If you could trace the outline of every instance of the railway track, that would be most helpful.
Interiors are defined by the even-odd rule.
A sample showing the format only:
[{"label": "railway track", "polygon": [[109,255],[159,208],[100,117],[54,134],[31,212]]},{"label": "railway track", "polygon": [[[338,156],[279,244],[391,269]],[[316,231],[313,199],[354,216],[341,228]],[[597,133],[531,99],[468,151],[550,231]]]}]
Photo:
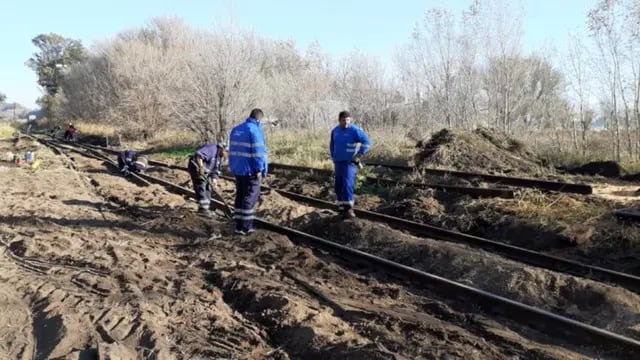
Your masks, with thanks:
[{"label": "railway track", "polygon": [[636,222],[640,222],[640,211],[635,210],[619,210],[614,212],[614,215],[620,219],[623,220]]},{"label": "railway track", "polygon": [[[590,185],[551,181],[527,178],[514,177],[476,173],[447,170],[424,168],[418,168],[403,166],[372,163],[364,163],[369,166],[380,166],[389,168],[395,170],[410,172],[417,171],[426,174],[430,174],[440,176],[448,176],[471,180],[477,179],[489,183],[522,188],[533,188],[541,190],[581,194],[588,195],[593,193],[593,189]],[[282,169],[309,172],[315,172],[323,174],[331,174],[332,170],[314,168],[294,165],[275,163],[270,163],[269,166],[275,169]],[[423,184],[428,187],[429,184]]]},{"label": "railway track", "polygon": [[[288,236],[292,239],[314,247],[328,250],[337,256],[351,258],[356,262],[367,262],[378,268],[383,268],[390,273],[411,279],[414,286],[426,288],[450,298],[461,299],[473,299],[474,303],[488,313],[514,320],[548,334],[552,334],[571,339],[578,348],[587,345],[597,349],[603,349],[625,358],[633,358],[640,350],[640,341],[600,328],[577,321],[545,310],[519,302],[467,285],[460,283],[368,253],[259,218],[255,220],[259,227]],[[145,174],[137,174],[147,182],[161,185],[171,192],[195,198],[194,192],[179,185]],[[108,157],[95,152],[72,149],[72,146],[66,146],[46,141],[42,141],[46,146],[73,151],[79,154],[109,163],[113,163]],[[212,199],[212,205],[218,208],[229,207],[228,205]]]},{"label": "railway track", "polygon": [[[461,243],[480,248],[523,263],[551,270],[622,286],[640,294],[640,277],[633,275],[601,267],[586,264],[579,262],[508,244],[501,242],[409,220],[373,211],[355,208],[355,213],[361,218],[384,223],[398,229],[406,231],[418,236],[425,236],[433,239]],[[319,208],[335,210],[335,203],[263,185],[262,189],[276,192],[290,199]],[[159,161],[149,160],[150,165],[184,171],[188,171],[186,167],[167,164]],[[98,150],[90,146],[75,144],[91,151],[105,151],[111,154],[117,154],[117,151],[102,149]],[[232,177],[222,176],[225,180],[234,181]]]},{"label": "railway track", "polygon": [[[393,186],[404,186],[420,188],[431,188],[439,191],[457,193],[468,195],[475,198],[492,197],[497,197],[510,199],[515,197],[515,191],[511,189],[501,188],[486,188],[450,185],[426,183],[408,182],[400,182],[396,180],[386,179],[378,177],[367,177],[366,180],[369,183],[388,187]],[[310,168],[296,167],[297,170],[318,172],[329,176],[332,175],[332,171],[324,169]],[[80,145],[95,150],[99,150],[115,154],[117,151],[102,147],[90,145],[82,144]],[[289,169],[289,165],[275,164],[274,168],[284,168]],[[156,165],[162,165],[162,163],[153,161],[149,164]],[[164,163],[165,166],[171,166]]]}]

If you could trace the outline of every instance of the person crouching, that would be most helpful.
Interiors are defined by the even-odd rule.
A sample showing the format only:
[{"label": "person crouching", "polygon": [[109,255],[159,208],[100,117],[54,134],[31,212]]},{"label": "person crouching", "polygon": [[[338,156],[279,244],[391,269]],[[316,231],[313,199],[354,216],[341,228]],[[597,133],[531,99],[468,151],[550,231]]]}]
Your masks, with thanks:
[{"label": "person crouching", "polygon": [[126,150],[118,153],[118,165],[121,172],[126,176],[131,172],[136,173],[144,173],[144,172],[148,166],[148,159],[146,156],[138,154],[138,152],[131,150]]},{"label": "person crouching", "polygon": [[212,185],[216,184],[221,174],[221,168],[224,157],[226,157],[228,152],[227,144],[221,143],[219,144],[206,144],[200,147],[189,159],[188,166],[188,170],[191,177],[198,204],[198,214],[204,216],[209,217],[213,214],[210,209]]}]

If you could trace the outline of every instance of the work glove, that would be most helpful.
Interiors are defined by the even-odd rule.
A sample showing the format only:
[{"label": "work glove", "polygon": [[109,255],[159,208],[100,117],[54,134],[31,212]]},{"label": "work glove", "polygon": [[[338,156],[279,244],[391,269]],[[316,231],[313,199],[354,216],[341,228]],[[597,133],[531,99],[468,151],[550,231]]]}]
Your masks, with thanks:
[{"label": "work glove", "polygon": [[214,175],[218,177],[221,176],[222,172],[219,170],[215,170],[214,173]]},{"label": "work glove", "polygon": [[363,166],[360,159],[360,156],[356,156],[352,158],[351,163],[355,164],[357,166],[361,169]]},{"label": "work glove", "polygon": [[125,176],[129,175],[130,171],[129,172],[129,168],[126,164],[121,171]]}]

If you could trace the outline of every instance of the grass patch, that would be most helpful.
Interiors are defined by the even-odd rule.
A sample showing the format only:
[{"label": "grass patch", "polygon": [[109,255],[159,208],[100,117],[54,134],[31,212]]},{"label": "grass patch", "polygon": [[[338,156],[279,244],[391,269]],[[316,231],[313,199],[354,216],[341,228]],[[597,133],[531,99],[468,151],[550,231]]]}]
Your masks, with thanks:
[{"label": "grass patch", "polygon": [[152,147],[158,149],[165,149],[170,150],[184,148],[196,148],[199,144],[198,137],[195,133],[186,131],[164,131],[154,135],[154,139],[148,142],[149,147]]},{"label": "grass patch", "polygon": [[329,152],[329,133],[317,131],[302,131],[278,130],[273,132],[266,131],[267,143],[269,151],[269,161],[273,162],[329,169],[332,167],[332,163]]},{"label": "grass patch", "polygon": [[191,146],[187,146],[183,147],[176,147],[167,149],[153,153],[161,157],[174,158],[185,158],[191,155],[195,152],[196,148]]},{"label": "grass patch", "polygon": [[633,174],[640,173],[640,161],[630,161],[628,162],[623,162],[621,165],[628,173]]},{"label": "grass patch", "polygon": [[480,201],[476,210],[487,211],[505,216],[515,216],[528,222],[552,230],[577,225],[596,225],[611,212],[611,208],[604,202],[596,200],[589,200],[566,194],[546,194],[536,190],[526,190],[517,198],[513,200],[491,199]]},{"label": "grass patch", "polygon": [[368,134],[372,142],[372,146],[365,160],[397,165],[409,165],[412,161],[415,151],[415,142],[406,136],[406,129],[402,128],[381,128],[370,131]]},{"label": "grass patch", "polygon": [[[329,147],[330,137],[330,130],[320,131],[308,131],[278,130],[266,133],[269,152],[269,161],[274,162],[328,169],[332,169],[333,165],[330,155]],[[375,161],[393,164],[404,165],[409,163],[415,151],[413,141],[405,137],[401,129],[378,129],[368,133],[373,145],[366,157],[365,161]]]},{"label": "grass patch", "polygon": [[[98,123],[78,122],[73,124],[77,129],[79,134],[86,135],[90,135],[106,137],[116,137],[117,133],[116,129],[110,125]],[[63,127],[63,130],[67,128]]]},{"label": "grass patch", "polygon": [[16,131],[16,128],[15,128],[11,125],[7,123],[0,123],[0,139],[2,139],[13,138]]}]

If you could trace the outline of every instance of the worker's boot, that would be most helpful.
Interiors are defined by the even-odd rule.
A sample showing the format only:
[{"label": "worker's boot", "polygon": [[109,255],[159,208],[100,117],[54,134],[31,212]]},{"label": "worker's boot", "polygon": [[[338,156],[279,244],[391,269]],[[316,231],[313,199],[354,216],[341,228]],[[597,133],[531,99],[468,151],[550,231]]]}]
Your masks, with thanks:
[{"label": "worker's boot", "polygon": [[198,215],[204,217],[213,217],[213,214],[209,209],[205,208],[199,208],[197,212]]},{"label": "worker's boot", "polygon": [[349,209],[345,211],[344,210],[343,217],[345,219],[351,219],[356,218],[356,215],[353,209]]}]

